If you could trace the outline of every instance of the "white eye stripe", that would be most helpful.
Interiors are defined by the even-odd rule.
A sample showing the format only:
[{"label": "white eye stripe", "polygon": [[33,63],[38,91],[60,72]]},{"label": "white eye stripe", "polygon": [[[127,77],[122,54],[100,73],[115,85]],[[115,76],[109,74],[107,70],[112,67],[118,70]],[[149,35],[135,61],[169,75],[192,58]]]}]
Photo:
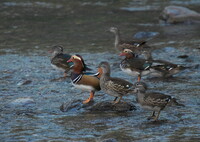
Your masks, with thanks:
[{"label": "white eye stripe", "polygon": [[75,55],[71,57],[75,58],[73,59],[77,59],[81,61],[81,58]]},{"label": "white eye stripe", "polygon": [[129,49],[124,49],[124,52],[133,52]]}]

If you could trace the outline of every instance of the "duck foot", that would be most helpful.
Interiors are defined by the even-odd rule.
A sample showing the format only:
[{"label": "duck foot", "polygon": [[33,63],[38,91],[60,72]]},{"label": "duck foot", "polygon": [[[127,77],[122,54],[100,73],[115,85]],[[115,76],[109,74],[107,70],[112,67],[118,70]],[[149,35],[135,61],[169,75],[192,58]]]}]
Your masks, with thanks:
[{"label": "duck foot", "polygon": [[153,116],[151,116],[147,118],[147,120],[151,120],[154,119],[155,121],[156,117],[155,115]]}]

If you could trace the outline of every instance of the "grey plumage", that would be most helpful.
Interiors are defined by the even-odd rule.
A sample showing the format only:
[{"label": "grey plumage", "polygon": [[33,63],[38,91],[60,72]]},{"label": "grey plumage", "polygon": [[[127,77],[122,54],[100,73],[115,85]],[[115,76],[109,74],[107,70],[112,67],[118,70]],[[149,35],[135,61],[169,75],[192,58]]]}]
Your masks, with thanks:
[{"label": "grey plumage", "polygon": [[117,103],[118,103],[122,97],[123,96],[127,95],[129,93],[134,91],[134,89],[133,84],[127,81],[120,78],[116,78],[110,77],[110,65],[106,62],[101,62],[99,66],[99,68],[101,68],[103,72],[100,78],[100,86],[103,91],[108,94],[115,97],[119,97],[121,98],[117,101],[114,102]]},{"label": "grey plumage", "polygon": [[[153,111],[152,116],[151,116],[147,119],[154,119],[154,121],[157,121],[160,113],[166,106],[170,101],[174,101],[174,97],[173,99],[171,96],[156,92],[146,92],[147,88],[146,84],[142,82],[138,82],[134,84],[135,88],[135,92],[137,93],[137,101],[141,106],[142,108],[146,109],[151,110]],[[157,111],[158,113],[155,117],[155,113]],[[179,103],[175,101],[175,103],[180,105]]]}]

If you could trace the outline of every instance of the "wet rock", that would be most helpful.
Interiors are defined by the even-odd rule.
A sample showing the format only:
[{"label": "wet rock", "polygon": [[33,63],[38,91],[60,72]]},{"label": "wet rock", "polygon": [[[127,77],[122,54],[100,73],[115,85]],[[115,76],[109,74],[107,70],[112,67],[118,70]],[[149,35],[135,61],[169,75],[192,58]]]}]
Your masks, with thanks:
[{"label": "wet rock", "polygon": [[18,83],[17,84],[18,86],[27,85],[31,83],[33,81],[29,80],[23,80]]},{"label": "wet rock", "polygon": [[106,101],[102,102],[94,103],[94,101],[91,102],[87,104],[83,104],[82,101],[83,100],[73,100],[75,101],[67,102],[63,103],[60,107],[60,110],[63,112],[69,112],[86,111],[114,111],[123,112],[136,110],[136,108],[134,104],[130,102],[121,102],[117,104],[114,104],[110,102]]},{"label": "wet rock", "polygon": [[158,35],[160,33],[156,32],[137,32],[133,37],[136,39],[149,39],[154,37]]},{"label": "wet rock", "polygon": [[60,110],[63,112],[73,111],[77,111],[81,109],[83,106],[82,101],[80,100],[76,100],[69,102],[65,102],[60,106]]},{"label": "wet rock", "polygon": [[197,12],[184,7],[178,6],[168,6],[166,7],[165,7],[160,17],[160,19],[166,22],[167,23],[173,24],[180,23],[200,23],[200,13]]},{"label": "wet rock", "polygon": [[35,102],[32,98],[26,97],[28,98],[22,97],[24,98],[20,98],[13,100],[10,104],[10,105],[19,106],[25,106],[33,104],[35,104]]},{"label": "wet rock", "polygon": [[177,57],[179,58],[183,58],[184,59],[190,57],[187,55],[181,55]]},{"label": "wet rock", "polygon": [[132,103],[128,102],[121,102],[117,104],[113,104],[112,102],[100,102],[92,106],[89,110],[94,111],[116,111],[120,112],[131,111],[136,110],[135,104],[134,106]]},{"label": "wet rock", "polygon": [[117,142],[117,140],[113,138],[108,138],[110,139],[105,139],[101,142]]}]

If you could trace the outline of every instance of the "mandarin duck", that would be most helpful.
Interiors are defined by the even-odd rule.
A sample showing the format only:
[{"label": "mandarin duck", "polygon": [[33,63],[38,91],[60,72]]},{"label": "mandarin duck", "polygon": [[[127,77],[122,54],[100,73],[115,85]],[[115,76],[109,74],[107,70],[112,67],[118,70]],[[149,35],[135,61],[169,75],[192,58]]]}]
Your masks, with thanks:
[{"label": "mandarin duck", "polygon": [[[120,78],[115,78],[110,76],[110,66],[108,62],[101,62],[98,67],[98,71],[100,75],[100,86],[103,91],[109,95],[113,96],[115,97],[114,101],[114,105],[115,104],[119,103],[122,97],[133,91],[134,91],[133,84],[127,81]],[[119,96],[119,100],[118,98]]]},{"label": "mandarin duck", "polygon": [[[51,59],[51,65],[53,68],[61,71],[64,72],[64,78],[67,77],[67,74],[70,70],[73,65],[73,63],[71,62],[67,62],[71,57],[71,55],[69,54],[64,54],[63,51],[63,47],[60,45],[55,45],[57,46],[53,46],[51,50],[49,52],[52,54]],[[84,68],[84,70],[92,70],[86,66],[88,65],[85,65]]]},{"label": "mandarin duck", "polygon": [[150,59],[152,58],[151,56],[151,52],[152,48],[146,44],[146,41],[135,41],[133,40],[129,41],[125,41],[121,40],[120,36],[120,32],[118,28],[114,27],[112,27],[108,30],[111,32],[115,34],[115,40],[114,44],[115,48],[121,52],[125,48],[132,50],[134,53],[139,54],[144,54],[146,58]]},{"label": "mandarin duck", "polygon": [[51,66],[56,69],[61,71],[64,72],[64,77],[67,77],[67,73],[70,69],[70,67],[74,64],[72,63],[67,63],[67,62],[71,57],[72,56],[68,54],[64,54],[63,51],[63,47],[59,45],[55,45],[57,46],[53,46],[51,50],[49,52],[52,54],[51,59]]},{"label": "mandarin duck", "polygon": [[134,76],[138,76],[138,81],[142,80],[141,79],[141,76],[148,75],[152,76],[153,77],[158,77],[167,78],[172,76],[189,67],[182,67],[184,66],[174,64],[167,61],[162,60],[158,60],[148,59],[150,60],[138,58],[137,57],[130,49],[124,49],[120,56],[126,56],[124,60],[121,61],[120,67],[122,71],[130,75]]},{"label": "mandarin duck", "polygon": [[122,71],[132,76],[136,76],[138,77],[138,81],[140,81],[142,76],[147,75],[150,73],[150,68],[152,64],[152,62],[145,59],[137,58],[135,54],[131,51],[133,50],[128,49],[124,49],[120,55],[121,56],[125,56],[125,59],[122,60],[120,64],[120,67]]},{"label": "mandarin duck", "polygon": [[71,58],[67,61],[68,63],[73,62],[73,65],[72,70],[73,70],[71,74],[71,80],[74,87],[80,89],[85,90],[90,92],[90,95],[88,99],[84,101],[83,100],[83,104],[89,103],[94,97],[95,91],[97,91],[101,90],[100,85],[99,78],[99,74],[89,75],[85,73],[85,64],[83,58],[81,56],[76,54],[76,55],[71,56]]},{"label": "mandarin duck", "polygon": [[[143,82],[136,82],[134,85],[135,89],[134,90],[137,95],[136,96],[136,100],[140,105],[143,109],[145,109],[153,111],[151,116],[147,118],[149,119],[147,120],[154,119],[152,120],[157,121],[159,117],[160,113],[166,106],[169,102],[171,102],[179,106],[184,106],[183,104],[179,104],[176,100],[176,99],[168,95],[162,94],[164,93],[154,92],[146,92],[147,88],[147,85]],[[156,110],[158,112],[156,116],[155,115]]]}]

